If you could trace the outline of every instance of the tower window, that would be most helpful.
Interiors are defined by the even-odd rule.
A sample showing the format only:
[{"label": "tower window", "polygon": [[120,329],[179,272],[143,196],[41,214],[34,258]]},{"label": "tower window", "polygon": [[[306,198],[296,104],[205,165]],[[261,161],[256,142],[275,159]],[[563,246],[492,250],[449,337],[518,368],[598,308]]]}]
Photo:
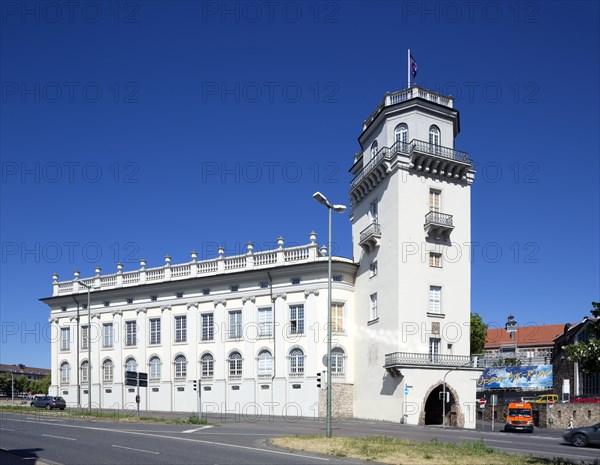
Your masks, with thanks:
[{"label": "tower window", "polygon": [[430,148],[437,151],[437,146],[438,148],[441,144],[441,135],[440,130],[437,126],[433,125],[432,125],[429,130],[429,143],[431,147]]},{"label": "tower window", "polygon": [[378,142],[376,141],[374,141],[371,146],[371,158],[373,158],[376,154],[378,151]]},{"label": "tower window", "polygon": [[442,313],[441,304],[441,298],[442,286],[430,286],[429,293],[429,313],[440,314]]},{"label": "tower window", "polygon": [[429,255],[429,265],[430,267],[441,268],[442,266],[442,253],[430,252]]},{"label": "tower window", "polygon": [[436,189],[430,189],[429,194],[429,211],[439,213],[441,210],[441,191]]},{"label": "tower window", "polygon": [[407,143],[408,141],[408,127],[406,124],[402,123],[395,127],[395,142],[398,143]]},{"label": "tower window", "polygon": [[377,261],[373,261],[370,265],[369,270],[369,274],[370,278],[377,276],[378,272],[378,263]]},{"label": "tower window", "polygon": [[370,297],[371,304],[370,311],[370,318],[369,316],[370,321],[376,320],[378,317],[378,306],[377,293],[373,293]]}]

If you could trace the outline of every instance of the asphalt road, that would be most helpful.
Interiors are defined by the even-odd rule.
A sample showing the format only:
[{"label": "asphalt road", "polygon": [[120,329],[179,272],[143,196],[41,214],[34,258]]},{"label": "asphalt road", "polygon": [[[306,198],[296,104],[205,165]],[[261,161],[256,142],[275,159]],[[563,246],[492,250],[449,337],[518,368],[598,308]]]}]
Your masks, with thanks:
[{"label": "asphalt road", "polygon": [[[279,450],[265,443],[268,437],[299,434],[324,434],[325,422],[305,418],[288,421],[281,418],[255,420],[247,418],[213,418],[210,426],[131,423],[104,421],[89,421],[73,418],[55,418],[33,413],[29,414],[2,413],[0,417],[0,448],[66,465],[170,464],[174,465],[201,464],[219,465],[236,464],[349,464],[361,462]],[[506,451],[548,457],[560,457],[589,462],[600,458],[600,448],[576,448],[562,442],[562,431],[537,430],[533,435],[492,431],[470,430],[451,428],[409,426],[382,422],[354,421],[339,421],[334,423],[333,435],[385,435],[424,441],[434,438],[444,442],[476,441],[482,438],[487,446]]]}]

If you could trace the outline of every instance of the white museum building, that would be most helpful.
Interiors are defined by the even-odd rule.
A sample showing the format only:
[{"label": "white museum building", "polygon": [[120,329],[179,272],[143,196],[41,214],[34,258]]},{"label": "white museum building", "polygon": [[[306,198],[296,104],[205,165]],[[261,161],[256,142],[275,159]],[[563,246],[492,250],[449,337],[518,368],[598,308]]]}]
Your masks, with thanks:
[{"label": "white museum building", "polygon": [[[95,276],[60,281],[54,274],[52,296],[40,300],[49,305],[52,328],[51,366],[52,376],[51,394],[63,396],[69,404],[105,409],[133,408],[138,389],[125,384],[125,371],[148,373],[147,387],[139,388],[141,410],[193,412],[199,402],[203,413],[222,414],[322,417],[325,410],[325,368],[327,364],[328,306],[328,251],[311,232],[306,245],[286,247],[282,237],[273,250],[256,251],[250,242],[245,253],[228,257],[221,248],[216,259],[198,260],[195,251],[187,263],[172,264],[169,256],[161,267],[148,268],[142,259],[138,270],[126,271],[118,264],[116,273],[105,274],[97,267]],[[377,419],[413,424],[443,424],[474,428],[476,415],[476,381],[480,373],[470,354],[470,190],[475,174],[469,155],[453,148],[461,125],[452,98],[416,86],[386,95],[365,122],[359,140],[361,149],[353,158],[349,216],[352,226],[353,258],[333,257],[331,277],[331,373],[334,417]]]}]

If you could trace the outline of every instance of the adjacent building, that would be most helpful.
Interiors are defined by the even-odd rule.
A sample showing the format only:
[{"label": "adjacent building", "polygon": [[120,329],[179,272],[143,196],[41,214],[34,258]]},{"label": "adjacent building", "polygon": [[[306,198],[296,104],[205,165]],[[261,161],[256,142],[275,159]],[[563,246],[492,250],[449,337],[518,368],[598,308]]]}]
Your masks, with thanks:
[{"label": "adjacent building", "polygon": [[318,244],[316,234],[311,233],[307,245],[286,248],[282,237],[274,250],[256,251],[250,242],[244,255],[226,256],[221,248],[216,258],[198,261],[194,251],[188,263],[173,264],[167,255],[164,265],[150,269],[142,259],[138,270],[125,271],[120,263],[117,272],[80,279],[79,272],[64,282],[53,276],[53,295],[43,299],[49,306],[52,325],[52,391],[71,402],[111,409],[135,404],[136,389],[124,385],[124,371],[148,372],[148,387],[141,390],[141,409],[194,411],[198,396],[193,384],[199,382],[202,411],[254,415],[321,416],[324,408],[323,372],[327,363],[327,320],[331,310],[333,339],[331,357],[335,416],[350,416],[421,424],[450,424],[474,428],[476,411],[476,381],[480,373],[470,357],[470,188],[474,178],[473,163],[466,153],[455,149],[454,142],[460,130],[459,115],[451,98],[415,86],[398,92],[388,93],[364,123],[359,139],[360,148],[351,165],[350,206],[353,258],[332,257],[332,307],[328,309],[327,250]]}]

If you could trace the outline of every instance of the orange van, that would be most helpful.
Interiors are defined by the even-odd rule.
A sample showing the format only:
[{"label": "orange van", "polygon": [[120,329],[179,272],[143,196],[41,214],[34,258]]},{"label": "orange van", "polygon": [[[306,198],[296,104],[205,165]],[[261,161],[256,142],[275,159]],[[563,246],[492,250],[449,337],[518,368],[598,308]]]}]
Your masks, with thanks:
[{"label": "orange van", "polygon": [[533,411],[530,403],[510,403],[508,407],[508,411],[506,419],[506,423],[504,429],[506,431],[526,431],[532,434],[534,430],[533,419]]}]

